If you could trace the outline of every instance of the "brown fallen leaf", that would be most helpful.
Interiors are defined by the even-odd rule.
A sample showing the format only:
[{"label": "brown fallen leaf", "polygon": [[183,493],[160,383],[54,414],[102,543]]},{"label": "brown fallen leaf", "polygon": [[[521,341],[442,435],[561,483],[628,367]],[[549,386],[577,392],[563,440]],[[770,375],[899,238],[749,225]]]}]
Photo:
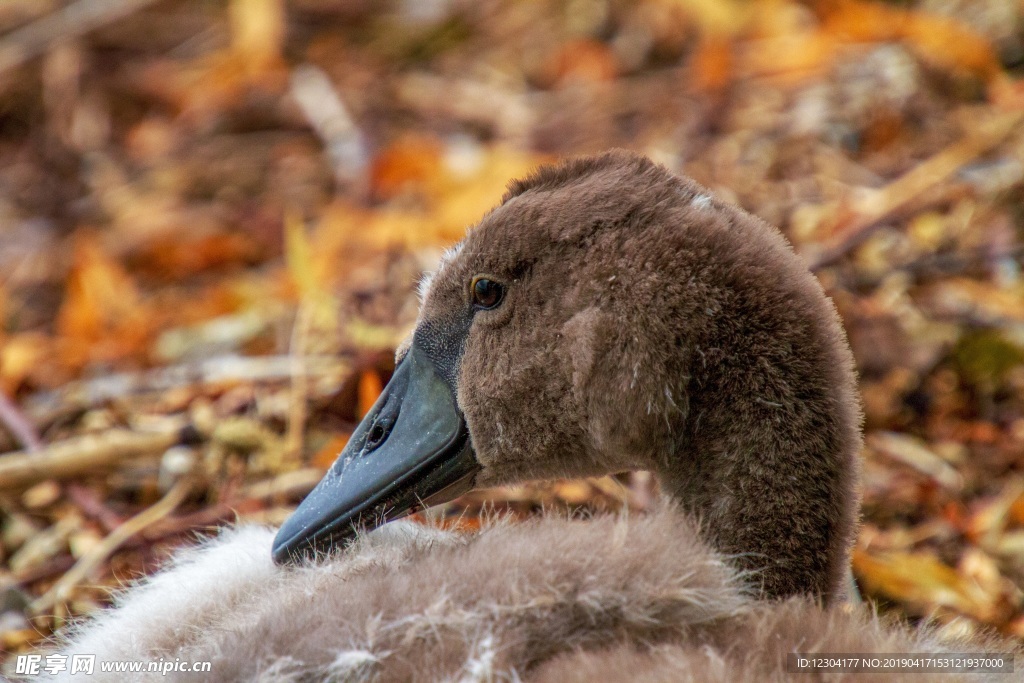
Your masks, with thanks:
[{"label": "brown fallen leaf", "polygon": [[930,551],[873,553],[858,547],[853,553],[853,568],[858,580],[867,593],[881,595],[901,602],[923,614],[938,606],[947,607],[985,622],[992,622],[998,614],[998,595],[991,594],[983,587],[963,576],[954,569],[943,563]]}]

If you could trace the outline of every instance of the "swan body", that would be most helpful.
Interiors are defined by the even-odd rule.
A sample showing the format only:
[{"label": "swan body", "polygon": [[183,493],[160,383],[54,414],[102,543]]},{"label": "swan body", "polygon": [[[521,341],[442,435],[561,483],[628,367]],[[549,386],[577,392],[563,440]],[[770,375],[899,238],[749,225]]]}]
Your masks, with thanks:
[{"label": "swan body", "polygon": [[[455,534],[400,520],[360,537],[348,551],[316,563],[280,568],[269,559],[273,531],[262,527],[240,527],[178,557],[172,566],[121,596],[116,607],[99,615],[62,649],[69,653],[95,653],[99,661],[154,661],[211,662],[211,680],[230,682],[290,683],[298,681],[637,681],[791,681],[785,662],[789,652],[933,652],[945,649],[927,635],[884,624],[869,613],[825,608],[802,596],[775,603],[754,598],[733,566],[704,543],[688,516],[668,506],[650,515],[577,520],[549,517],[518,524],[497,523],[473,535]],[[146,674],[130,680],[195,681],[197,673]],[[907,680],[956,681],[956,676],[913,673]],[[849,681],[893,680],[899,677],[846,674]],[[88,678],[101,683],[127,680],[124,674],[95,675]]]},{"label": "swan body", "polygon": [[[842,606],[858,505],[859,410],[849,349],[834,308],[777,230],[640,156],[614,152],[547,168],[511,185],[504,199],[443,261],[425,287],[417,329],[401,350],[394,377],[329,473],[279,532],[250,527],[226,531],[119,597],[115,607],[65,635],[64,652],[93,652],[100,659],[210,661],[217,681],[344,681],[787,680],[787,652],[932,652],[941,646],[920,633],[884,624],[860,607]],[[534,479],[602,474],[629,469],[656,471],[669,500],[652,514],[573,520],[550,516],[522,524],[495,523],[472,535],[455,534],[389,519],[476,487]],[[172,674],[159,680],[195,680],[192,673]]]}]

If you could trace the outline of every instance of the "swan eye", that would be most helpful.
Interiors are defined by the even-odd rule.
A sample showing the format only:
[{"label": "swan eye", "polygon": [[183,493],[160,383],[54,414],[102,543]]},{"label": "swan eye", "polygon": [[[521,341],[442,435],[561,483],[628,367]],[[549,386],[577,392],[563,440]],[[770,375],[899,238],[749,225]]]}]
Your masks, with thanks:
[{"label": "swan eye", "polygon": [[500,304],[504,295],[504,286],[497,282],[483,277],[478,277],[473,280],[471,287],[472,297],[473,303],[477,308],[486,310],[494,308]]}]

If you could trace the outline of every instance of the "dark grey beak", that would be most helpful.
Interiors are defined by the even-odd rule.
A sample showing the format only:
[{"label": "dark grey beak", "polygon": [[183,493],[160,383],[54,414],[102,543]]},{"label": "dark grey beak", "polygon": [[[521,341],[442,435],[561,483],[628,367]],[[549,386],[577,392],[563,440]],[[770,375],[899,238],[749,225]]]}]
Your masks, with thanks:
[{"label": "dark grey beak", "polygon": [[294,562],[339,545],[352,538],[359,528],[370,529],[428,506],[448,501],[471,489],[479,466],[472,451],[465,422],[457,406],[452,390],[423,351],[414,343],[376,403],[357,428],[343,451],[326,475],[279,530],[273,545],[273,559],[277,564]]}]

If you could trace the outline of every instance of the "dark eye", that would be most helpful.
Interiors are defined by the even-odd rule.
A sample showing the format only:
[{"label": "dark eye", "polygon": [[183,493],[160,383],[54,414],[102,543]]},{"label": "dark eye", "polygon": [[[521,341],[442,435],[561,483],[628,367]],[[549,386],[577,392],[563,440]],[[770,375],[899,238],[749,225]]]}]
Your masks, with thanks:
[{"label": "dark eye", "polygon": [[500,304],[504,295],[504,287],[499,283],[483,277],[478,277],[473,280],[472,287],[472,294],[473,304],[477,307],[483,309],[490,309],[494,308]]}]

